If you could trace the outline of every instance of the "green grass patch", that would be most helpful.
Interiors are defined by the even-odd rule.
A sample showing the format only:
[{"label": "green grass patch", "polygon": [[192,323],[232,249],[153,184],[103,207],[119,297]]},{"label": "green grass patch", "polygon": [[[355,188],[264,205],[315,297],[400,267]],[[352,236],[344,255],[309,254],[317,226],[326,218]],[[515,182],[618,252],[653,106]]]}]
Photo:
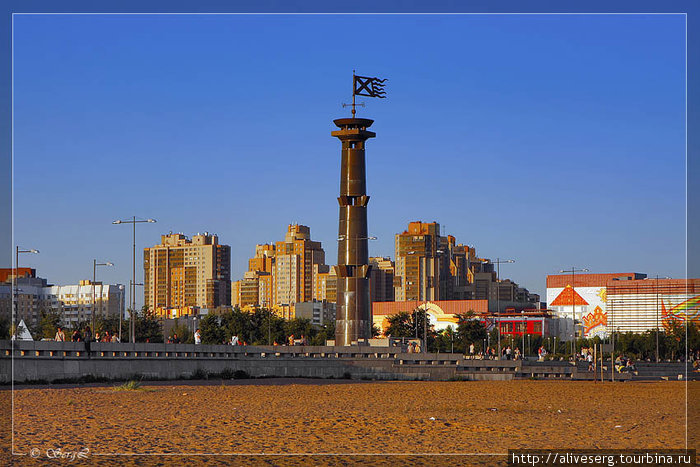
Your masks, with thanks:
[{"label": "green grass patch", "polygon": [[125,391],[144,390],[146,389],[142,386],[141,382],[134,380],[130,380],[120,385],[113,388],[116,390]]}]

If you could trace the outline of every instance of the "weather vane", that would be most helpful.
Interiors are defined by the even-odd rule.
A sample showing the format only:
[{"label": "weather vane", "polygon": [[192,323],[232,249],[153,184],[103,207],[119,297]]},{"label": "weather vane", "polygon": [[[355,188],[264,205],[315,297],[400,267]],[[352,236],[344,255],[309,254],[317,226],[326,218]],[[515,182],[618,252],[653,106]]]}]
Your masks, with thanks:
[{"label": "weather vane", "polygon": [[[388,79],[380,79],[376,77],[367,77],[355,75],[355,70],[353,70],[353,101],[351,105],[352,107],[352,118],[355,118],[356,111],[355,106],[364,106],[364,103],[355,104],[355,96],[362,96],[382,98],[386,98],[386,93],[384,90],[384,83]],[[349,105],[347,104],[343,104],[343,108]]]}]

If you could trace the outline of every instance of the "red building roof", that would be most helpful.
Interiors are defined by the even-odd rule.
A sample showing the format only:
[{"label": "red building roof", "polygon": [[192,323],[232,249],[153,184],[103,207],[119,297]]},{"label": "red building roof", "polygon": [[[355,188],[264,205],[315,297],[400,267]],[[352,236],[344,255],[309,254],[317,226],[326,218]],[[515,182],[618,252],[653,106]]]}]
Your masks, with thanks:
[{"label": "red building roof", "polygon": [[568,284],[564,289],[554,300],[549,306],[563,306],[584,305],[588,305],[588,302],[582,297]]},{"label": "red building roof", "polygon": [[700,279],[660,279],[648,278],[644,280],[618,281],[610,280],[607,285],[607,295],[634,294],[650,294],[657,293],[657,286],[659,294],[700,294]]},{"label": "red building roof", "polygon": [[[469,311],[473,311],[478,314],[483,313],[488,313],[488,300],[443,300],[438,301],[428,301],[429,303],[434,304],[441,308],[445,314],[450,315],[465,313]],[[402,312],[412,312],[415,308],[423,306],[428,302],[425,301],[414,301],[382,302],[372,302],[372,309],[373,316],[386,315],[393,315]]]},{"label": "red building roof", "polygon": [[609,281],[615,278],[619,278],[633,280],[637,280],[644,279],[647,275],[639,273],[615,273],[585,274],[577,273],[573,275],[569,274],[548,275],[546,281],[546,288],[554,288],[565,287],[568,285],[573,285],[574,287],[605,287]]}]

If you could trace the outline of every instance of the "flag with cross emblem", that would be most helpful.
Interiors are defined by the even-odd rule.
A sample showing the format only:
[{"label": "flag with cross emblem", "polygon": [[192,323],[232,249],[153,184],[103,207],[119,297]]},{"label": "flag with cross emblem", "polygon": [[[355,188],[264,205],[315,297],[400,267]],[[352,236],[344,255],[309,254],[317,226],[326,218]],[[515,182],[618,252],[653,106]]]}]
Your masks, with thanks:
[{"label": "flag with cross emblem", "polygon": [[354,95],[381,98],[386,98],[386,93],[384,90],[384,83],[387,79],[381,79],[373,77],[354,76]]}]

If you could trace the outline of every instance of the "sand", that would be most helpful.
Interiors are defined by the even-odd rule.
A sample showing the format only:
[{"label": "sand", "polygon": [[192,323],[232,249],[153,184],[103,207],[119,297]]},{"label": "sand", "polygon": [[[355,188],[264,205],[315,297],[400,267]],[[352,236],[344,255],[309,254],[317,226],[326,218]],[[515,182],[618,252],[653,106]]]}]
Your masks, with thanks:
[{"label": "sand", "polygon": [[[606,383],[559,381],[462,382],[328,382],[321,380],[236,380],[191,384],[162,383],[144,386],[146,390],[118,391],[108,385],[94,387],[30,388],[14,390],[14,452],[29,453],[35,448],[43,459],[48,448],[70,451],[89,450],[89,463],[106,462],[110,454],[109,464],[158,465],[225,465],[334,465],[459,464],[495,465],[500,456],[465,456],[461,454],[501,454],[517,448],[681,448],[685,443],[686,382]],[[691,398],[697,401],[700,383],[690,382]],[[274,456],[241,456],[266,453]],[[363,458],[346,454],[370,455]],[[317,454],[311,458],[300,454]]]}]

